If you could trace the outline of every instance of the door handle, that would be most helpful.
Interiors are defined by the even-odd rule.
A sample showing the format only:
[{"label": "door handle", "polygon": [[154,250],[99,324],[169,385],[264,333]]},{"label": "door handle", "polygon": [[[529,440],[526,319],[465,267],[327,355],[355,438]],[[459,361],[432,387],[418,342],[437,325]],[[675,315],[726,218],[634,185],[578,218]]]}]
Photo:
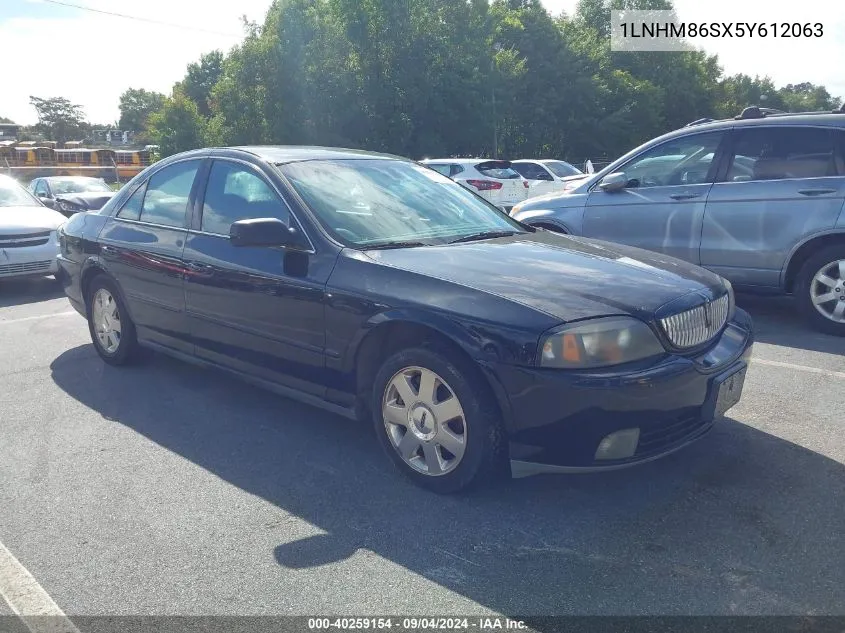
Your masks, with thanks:
[{"label": "door handle", "polygon": [[805,196],[815,196],[828,194],[835,193],[837,189],[807,189],[803,190],[799,190],[798,193]]},{"label": "door handle", "polygon": [[673,194],[669,197],[676,200],[684,200],[693,199],[701,196],[701,193],[687,193],[685,194]]},{"label": "door handle", "polygon": [[188,262],[186,265],[188,269],[194,272],[206,272],[211,270],[213,268],[209,265],[196,262]]},{"label": "door handle", "polygon": [[117,253],[117,249],[114,247],[107,245],[102,245],[101,248],[102,253],[112,255]]}]

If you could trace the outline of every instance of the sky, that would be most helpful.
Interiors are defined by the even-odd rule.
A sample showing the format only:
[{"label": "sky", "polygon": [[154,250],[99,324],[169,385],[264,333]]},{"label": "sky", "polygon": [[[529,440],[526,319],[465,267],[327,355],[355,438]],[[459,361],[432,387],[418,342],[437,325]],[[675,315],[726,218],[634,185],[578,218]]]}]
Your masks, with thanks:
[{"label": "sky", "polygon": [[[36,122],[35,111],[29,103],[29,95],[44,97],[63,96],[82,106],[88,120],[97,124],[117,121],[119,96],[128,86],[166,93],[184,76],[186,66],[213,49],[228,50],[244,36],[240,16],[260,22],[272,0],[242,0],[213,3],[207,0],[0,0],[0,41],[4,52],[3,83],[0,93],[0,114],[24,125]],[[825,85],[833,95],[845,97],[845,77],[837,60],[845,59],[845,11],[840,11],[839,0],[803,0],[799,3],[774,0],[674,0],[680,21],[713,22],[822,22],[825,34],[821,39],[709,39],[703,46],[708,53],[717,54],[726,73],[770,76],[777,86],[807,81]],[[573,13],[577,0],[541,0],[551,13]],[[62,5],[61,2],[129,15],[140,19],[127,19]],[[142,20],[164,21],[181,27],[168,26]]]}]

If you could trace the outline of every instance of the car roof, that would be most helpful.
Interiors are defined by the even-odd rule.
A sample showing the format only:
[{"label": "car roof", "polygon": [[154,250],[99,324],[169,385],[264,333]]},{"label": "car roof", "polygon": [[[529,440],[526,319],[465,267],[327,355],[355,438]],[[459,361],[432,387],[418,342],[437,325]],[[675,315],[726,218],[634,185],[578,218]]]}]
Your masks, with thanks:
[{"label": "car roof", "polygon": [[[466,165],[472,165],[495,160],[503,160],[501,159],[477,158],[439,158],[437,159],[425,159],[419,162],[426,163],[442,163]],[[512,162],[510,161],[501,161],[504,162]]]},{"label": "car roof", "polygon": [[237,146],[221,148],[209,148],[217,150],[229,150],[247,152],[273,164],[280,164],[310,160],[330,160],[380,158],[406,161],[409,159],[399,156],[356,149],[339,148],[316,146]]},{"label": "car roof", "polygon": [[799,126],[806,125],[830,127],[845,127],[845,117],[842,113],[820,112],[818,113],[789,113],[768,115],[763,117],[742,119],[734,118],[715,120],[702,120],[693,122],[666,135],[667,137],[673,134],[680,134],[692,131],[707,130],[717,130],[727,128],[742,128],[758,126]]}]

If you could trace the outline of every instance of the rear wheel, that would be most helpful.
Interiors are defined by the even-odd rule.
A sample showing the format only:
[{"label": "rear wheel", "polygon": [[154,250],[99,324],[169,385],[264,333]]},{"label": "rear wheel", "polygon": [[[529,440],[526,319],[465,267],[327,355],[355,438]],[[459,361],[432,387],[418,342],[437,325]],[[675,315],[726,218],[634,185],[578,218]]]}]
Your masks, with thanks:
[{"label": "rear wheel", "polygon": [[805,262],[798,274],[796,291],[798,303],[805,317],[812,326],[821,331],[838,336],[845,336],[845,245],[833,245],[819,251]]},{"label": "rear wheel", "polygon": [[114,365],[124,365],[135,359],[138,349],[135,328],[116,289],[114,282],[104,275],[99,275],[90,282],[88,290],[88,317],[89,329],[94,346],[99,356],[107,363]]},{"label": "rear wheel", "polygon": [[414,348],[398,352],[384,362],[375,379],[372,408],[376,433],[386,452],[399,470],[420,486],[439,493],[451,493],[472,487],[506,471],[506,445],[499,412],[481,379],[469,364],[443,350]]}]

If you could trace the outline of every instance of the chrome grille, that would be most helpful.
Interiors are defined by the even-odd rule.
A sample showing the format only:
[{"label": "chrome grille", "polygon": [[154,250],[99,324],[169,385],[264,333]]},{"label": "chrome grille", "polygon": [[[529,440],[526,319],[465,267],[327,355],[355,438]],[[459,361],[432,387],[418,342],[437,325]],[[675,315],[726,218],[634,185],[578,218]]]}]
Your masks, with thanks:
[{"label": "chrome grille", "polygon": [[730,297],[728,293],[714,300],[692,309],[660,320],[661,327],[671,343],[678,348],[693,348],[710,340],[721,330],[727,320],[730,307]]},{"label": "chrome grille", "polygon": [[26,234],[12,234],[4,235],[0,234],[0,248],[18,248],[32,246],[37,246],[45,244],[49,241],[50,231],[40,231]]},{"label": "chrome grille", "polygon": [[51,261],[37,261],[35,262],[9,264],[0,264],[0,276],[20,274],[36,274],[42,272],[49,273],[52,263]]}]

